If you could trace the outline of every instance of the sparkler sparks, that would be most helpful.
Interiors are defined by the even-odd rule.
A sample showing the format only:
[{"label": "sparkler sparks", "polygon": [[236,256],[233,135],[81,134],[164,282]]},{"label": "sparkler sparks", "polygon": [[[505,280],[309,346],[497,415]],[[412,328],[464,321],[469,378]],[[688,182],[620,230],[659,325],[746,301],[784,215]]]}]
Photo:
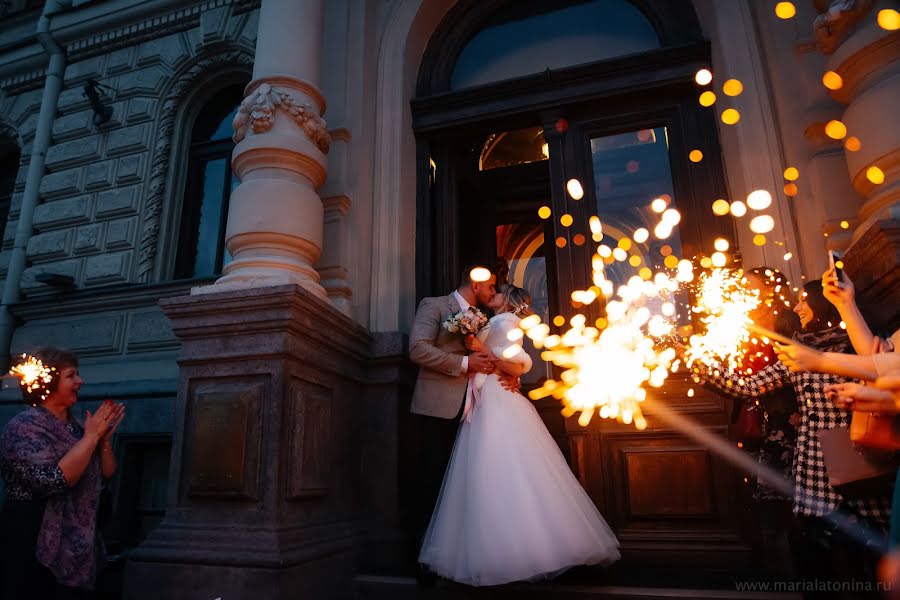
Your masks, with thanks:
[{"label": "sparkler sparks", "polygon": [[45,401],[48,390],[44,387],[52,381],[53,373],[56,369],[53,367],[47,367],[38,358],[23,353],[22,357],[23,361],[15,365],[9,370],[9,374],[19,378],[21,387],[28,392],[31,393],[37,390],[42,390],[41,399]]},{"label": "sparkler sparks", "polygon": [[752,323],[750,313],[760,305],[760,299],[757,291],[747,286],[742,271],[732,271],[716,268],[700,277],[694,312],[705,315],[700,318],[706,329],[704,333],[692,335],[689,339],[689,346],[685,353],[686,362],[689,367],[696,361],[708,366],[719,364],[727,365],[731,370],[737,370],[742,361],[743,356],[742,347],[751,338],[748,328]]}]

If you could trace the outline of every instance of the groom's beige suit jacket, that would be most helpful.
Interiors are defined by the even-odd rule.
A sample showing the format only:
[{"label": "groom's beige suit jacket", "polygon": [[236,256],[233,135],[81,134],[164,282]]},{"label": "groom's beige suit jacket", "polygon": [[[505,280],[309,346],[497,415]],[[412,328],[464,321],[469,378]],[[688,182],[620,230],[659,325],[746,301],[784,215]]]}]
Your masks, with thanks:
[{"label": "groom's beige suit jacket", "polygon": [[447,296],[423,298],[418,307],[410,336],[410,359],[420,367],[411,405],[411,412],[450,420],[457,416],[464,400],[468,378],[462,371],[463,358],[466,354],[464,336],[448,332],[442,325],[446,319],[462,309],[452,293]]}]

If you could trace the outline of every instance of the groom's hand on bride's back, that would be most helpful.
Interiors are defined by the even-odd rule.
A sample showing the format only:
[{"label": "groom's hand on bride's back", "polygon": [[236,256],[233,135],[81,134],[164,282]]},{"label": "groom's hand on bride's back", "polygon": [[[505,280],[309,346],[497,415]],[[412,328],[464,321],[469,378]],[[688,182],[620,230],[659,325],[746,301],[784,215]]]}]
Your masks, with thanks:
[{"label": "groom's hand on bride's back", "polygon": [[521,382],[520,378],[503,372],[498,373],[498,378],[503,388],[512,392],[519,392],[521,388]]},{"label": "groom's hand on bride's back", "polygon": [[468,356],[468,370],[472,373],[489,373],[493,372],[495,368],[496,358],[486,352],[478,352]]}]

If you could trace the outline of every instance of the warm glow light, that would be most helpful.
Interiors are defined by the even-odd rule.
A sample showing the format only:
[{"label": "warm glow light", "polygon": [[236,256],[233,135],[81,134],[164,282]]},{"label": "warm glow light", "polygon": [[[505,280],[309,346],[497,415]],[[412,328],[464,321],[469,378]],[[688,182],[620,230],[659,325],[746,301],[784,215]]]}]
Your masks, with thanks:
[{"label": "warm glow light", "polygon": [[567,181],[566,187],[569,194],[574,200],[581,200],[584,195],[584,191],[582,185],[579,180],[573,178]]},{"label": "warm glow light", "polygon": [[554,317],[553,322],[555,326],[559,327],[564,325],[566,321],[564,317],[562,315],[558,315]]},{"label": "warm glow light", "polygon": [[675,256],[670,254],[664,258],[664,264],[667,268],[674,269],[678,264],[678,258]]},{"label": "warm glow light", "polygon": [[840,223],[840,227],[843,229],[849,229],[850,225],[848,221],[844,220],[843,219]]},{"label": "warm glow light", "polygon": [[796,196],[798,192],[798,187],[795,183],[791,182],[784,185],[784,192],[786,196],[791,197]]},{"label": "warm glow light", "polygon": [[753,241],[754,245],[758,246],[762,246],[766,244],[766,238],[763,234],[758,234],[754,236]]},{"label": "warm glow light", "polygon": [[843,80],[841,76],[837,73],[833,71],[828,71],[822,76],[822,81],[825,87],[831,90],[836,90],[840,89],[843,85]]},{"label": "warm glow light", "polygon": [[793,256],[794,255],[790,252],[788,252],[784,254],[783,258],[785,261],[789,261]]},{"label": "warm glow light", "polygon": [[732,108],[728,108],[722,112],[721,116],[721,120],[728,125],[734,125],[740,121],[740,113],[736,109]]},{"label": "warm glow light", "polygon": [[666,239],[672,234],[673,230],[672,226],[664,222],[660,222],[654,229],[654,235],[659,239]]},{"label": "warm glow light", "polygon": [[623,237],[618,240],[617,246],[623,250],[626,251],[630,250],[632,246],[632,242],[629,238]]},{"label": "warm glow light", "polygon": [[826,135],[836,140],[843,139],[847,134],[847,128],[840,120],[831,120],[826,124],[825,129]]},{"label": "warm glow light", "polygon": [[634,241],[638,243],[642,243],[646,242],[649,238],[649,231],[645,228],[639,228],[634,232],[633,237]]},{"label": "warm glow light", "polygon": [[775,225],[775,222],[773,217],[769,215],[759,215],[751,220],[750,229],[755,233],[761,234],[769,232],[773,230]]},{"label": "warm glow light", "polygon": [[573,217],[569,214],[565,214],[560,217],[560,223],[565,227],[569,227],[573,222]]},{"label": "warm glow light", "polygon": [[883,9],[878,12],[877,19],[878,25],[882,28],[889,31],[894,31],[900,28],[900,12],[893,9]]},{"label": "warm glow light", "polygon": [[492,274],[490,270],[486,268],[482,267],[474,267],[470,272],[470,277],[471,281],[476,282],[483,282],[487,281],[491,278]]},{"label": "warm glow light", "polygon": [[695,77],[696,83],[702,86],[708,85],[712,80],[712,73],[707,69],[701,69],[696,72]]},{"label": "warm glow light", "polygon": [[793,167],[788,167],[784,172],[784,178],[788,181],[793,181],[797,180],[799,176],[799,172],[797,168]]},{"label": "warm glow light", "polygon": [[626,260],[628,257],[627,252],[623,249],[618,247],[613,250],[613,256],[616,260],[621,262]]},{"label": "warm glow light", "polygon": [[704,91],[699,97],[699,102],[702,106],[707,107],[712,106],[716,100],[716,96],[714,92],[710,91]]},{"label": "warm glow light", "polygon": [[743,85],[739,80],[735,79],[728,79],[723,85],[723,91],[726,95],[734,97],[740,95],[743,91]]},{"label": "warm glow light", "polygon": [[851,136],[846,138],[844,145],[845,149],[853,152],[857,151],[861,149],[861,143],[859,139],[855,136]]},{"label": "warm glow light", "polygon": [[778,17],[782,19],[790,19],[796,15],[796,8],[792,2],[783,1],[778,3],[775,8],[775,12]]},{"label": "warm glow light", "polygon": [[727,256],[722,252],[715,252],[711,257],[712,265],[715,267],[724,267],[727,262]]},{"label": "warm glow light", "polygon": [[681,219],[681,213],[675,209],[668,209],[663,212],[661,219],[662,222],[671,227],[673,227],[679,223]]},{"label": "warm glow light", "polygon": [[771,205],[772,201],[771,194],[765,190],[755,190],[748,195],[747,202],[748,207],[754,210],[763,210]]},{"label": "warm glow light", "polygon": [[556,246],[560,248],[564,248],[567,244],[567,240],[563,237],[558,237],[556,240]]},{"label": "warm glow light", "polygon": [[729,213],[730,206],[727,200],[721,199],[717,199],[712,205],[712,210],[715,214],[719,216],[723,216]]},{"label": "warm glow light", "polygon": [[714,248],[720,252],[724,252],[728,250],[730,245],[727,239],[721,238],[717,238],[714,242]]},{"label": "warm glow light", "polygon": [[577,246],[583,246],[586,241],[586,239],[584,235],[580,233],[577,233],[573,238],[573,243]]},{"label": "warm glow light", "polygon": [[733,216],[737,217],[741,217],[745,215],[747,211],[747,207],[743,202],[738,200],[731,203],[730,207],[730,211]]},{"label": "warm glow light", "polygon": [[689,158],[692,162],[696,163],[700,162],[703,158],[703,154],[700,150],[694,149],[689,154]]},{"label": "warm glow light", "polygon": [[540,218],[545,219],[549,218],[551,215],[551,209],[547,206],[541,206],[538,211],[538,214]]},{"label": "warm glow light", "polygon": [[657,213],[661,213],[665,211],[667,207],[667,202],[662,198],[655,198],[651,203],[651,209]]},{"label": "warm glow light", "polygon": [[872,183],[878,185],[883,183],[885,179],[885,176],[883,172],[878,166],[872,166],[867,169],[866,174],[867,179]]},{"label": "warm glow light", "polygon": [[598,234],[602,233],[602,224],[598,216],[590,216],[589,223],[592,234]]},{"label": "warm glow light", "polygon": [[632,255],[629,259],[629,264],[633,267],[639,267],[642,261],[641,257],[637,255]]},{"label": "warm glow light", "polygon": [[700,259],[700,264],[702,268],[708,269],[712,267],[712,261],[710,257],[705,256]]}]

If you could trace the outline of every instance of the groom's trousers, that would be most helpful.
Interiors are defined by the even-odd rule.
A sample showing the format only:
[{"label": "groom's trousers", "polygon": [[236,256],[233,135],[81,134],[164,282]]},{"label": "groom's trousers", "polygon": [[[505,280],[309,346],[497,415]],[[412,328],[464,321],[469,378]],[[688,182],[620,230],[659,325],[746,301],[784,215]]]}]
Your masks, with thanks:
[{"label": "groom's trousers", "polygon": [[415,508],[415,520],[416,552],[417,556],[436,504],[445,472],[449,463],[464,406],[464,401],[454,419],[444,419],[422,415],[415,415],[419,442],[416,478],[417,500]]}]

